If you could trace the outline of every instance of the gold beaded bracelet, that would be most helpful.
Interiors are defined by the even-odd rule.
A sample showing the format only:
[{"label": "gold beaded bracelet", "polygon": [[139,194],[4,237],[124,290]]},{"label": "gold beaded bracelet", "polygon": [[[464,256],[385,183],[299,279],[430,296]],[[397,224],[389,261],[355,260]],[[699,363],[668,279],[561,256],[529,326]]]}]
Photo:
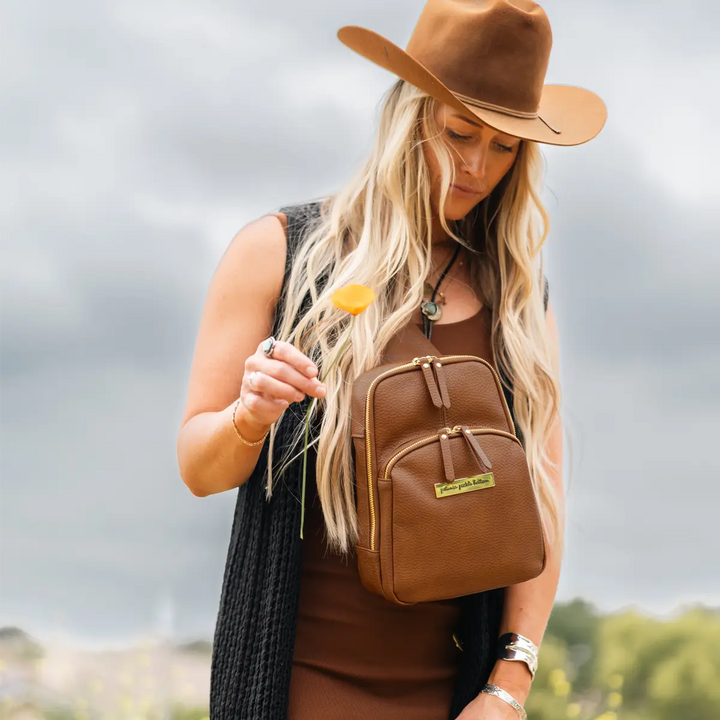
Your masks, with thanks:
[{"label": "gold beaded bracelet", "polygon": [[236,425],[235,420],[236,410],[242,398],[238,398],[233,407],[232,420],[232,424],[236,434],[243,443],[248,446],[256,446],[262,444],[266,438],[270,430],[269,426],[267,430],[263,436],[259,440],[252,442],[243,438],[238,429]]}]

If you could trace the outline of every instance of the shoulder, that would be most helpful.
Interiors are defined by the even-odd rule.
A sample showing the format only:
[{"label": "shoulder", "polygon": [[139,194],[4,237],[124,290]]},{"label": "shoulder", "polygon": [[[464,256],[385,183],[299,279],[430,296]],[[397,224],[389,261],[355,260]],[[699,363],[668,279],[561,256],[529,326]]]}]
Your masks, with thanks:
[{"label": "shoulder", "polygon": [[279,211],[270,213],[262,217],[272,217],[277,218],[281,225],[283,230],[284,235],[287,229],[288,219],[287,213]]},{"label": "shoulder", "polygon": [[284,275],[296,244],[303,228],[320,216],[323,199],[310,201],[283,206],[276,211],[267,213],[250,222],[238,231],[232,240],[226,253],[245,266],[250,260],[255,270],[263,273],[263,278],[267,282],[269,272],[271,284],[280,291]]},{"label": "shoulder", "polygon": [[228,250],[247,257],[251,256],[258,260],[264,260],[263,265],[269,268],[283,267],[286,251],[286,229],[287,219],[283,213],[268,213],[253,220],[240,229],[232,239]]},{"label": "shoulder", "polygon": [[283,213],[269,213],[253,220],[238,230],[227,247],[218,268],[217,273],[225,278],[224,286],[230,288],[234,287],[244,295],[250,293],[266,303],[275,305],[280,295],[284,279],[287,248],[285,228],[286,219]]}]

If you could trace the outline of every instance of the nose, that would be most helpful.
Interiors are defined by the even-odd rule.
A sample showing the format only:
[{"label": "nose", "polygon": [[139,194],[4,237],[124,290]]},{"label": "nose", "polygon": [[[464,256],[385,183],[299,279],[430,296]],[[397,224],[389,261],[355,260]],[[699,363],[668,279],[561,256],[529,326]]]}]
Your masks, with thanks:
[{"label": "nose", "polygon": [[485,183],[488,149],[479,144],[472,148],[467,148],[461,155],[463,168],[473,176],[474,180],[473,185],[483,187]]}]

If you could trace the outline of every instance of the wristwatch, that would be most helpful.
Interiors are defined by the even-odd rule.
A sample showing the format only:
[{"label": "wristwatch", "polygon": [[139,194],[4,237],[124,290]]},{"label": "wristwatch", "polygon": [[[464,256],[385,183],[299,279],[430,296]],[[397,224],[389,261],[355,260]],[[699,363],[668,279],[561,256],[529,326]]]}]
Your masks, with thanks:
[{"label": "wristwatch", "polygon": [[517,710],[520,716],[521,720],[527,720],[527,715],[524,707],[513,698],[511,694],[498,686],[490,683],[486,683],[480,692],[497,696],[498,697],[503,700]]}]

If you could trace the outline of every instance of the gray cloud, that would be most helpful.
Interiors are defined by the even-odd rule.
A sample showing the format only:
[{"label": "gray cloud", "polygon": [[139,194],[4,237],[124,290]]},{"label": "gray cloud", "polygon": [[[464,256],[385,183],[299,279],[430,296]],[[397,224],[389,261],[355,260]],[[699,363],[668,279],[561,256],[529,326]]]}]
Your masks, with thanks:
[{"label": "gray cloud", "polygon": [[[122,636],[150,624],[160,597],[176,598],[178,631],[210,633],[216,610],[235,493],[198,500],[182,485],[175,462],[175,441],[204,293],[221,254],[235,231],[262,212],[335,189],[361,159],[372,135],[378,102],[394,78],[343,47],[334,34],[342,24],[366,24],[404,46],[423,4],[416,2],[355,4],[320,2],[297,4],[173,3],[34,2],[7,7],[0,42],[7,70],[0,91],[2,179],[2,444],[3,619],[47,631],[60,611],[77,633]],[[680,111],[697,67],[720,70],[715,44],[720,22],[715,4],[690,2],[678,18],[674,3],[572,3],[558,0],[546,3],[556,36],[549,80],[593,87],[609,102],[610,120],[604,132],[588,146],[548,150],[548,205],[554,221],[545,256],[561,333],[568,430],[572,435],[567,561],[558,597],[580,593],[607,608],[638,601],[651,609],[669,608],[688,595],[717,600],[720,590],[705,571],[720,550],[709,514],[720,498],[710,479],[719,471],[709,438],[720,392],[715,370],[719,359],[716,218],[718,191],[707,186],[705,164],[719,152],[707,124],[714,99],[699,97],[692,133]]]}]

